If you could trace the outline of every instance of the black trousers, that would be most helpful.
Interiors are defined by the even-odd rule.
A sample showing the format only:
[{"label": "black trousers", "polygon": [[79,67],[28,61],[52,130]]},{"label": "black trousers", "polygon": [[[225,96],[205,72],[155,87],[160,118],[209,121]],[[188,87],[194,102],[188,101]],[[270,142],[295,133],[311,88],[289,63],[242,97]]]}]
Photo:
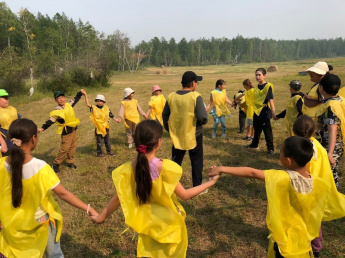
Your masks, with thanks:
[{"label": "black trousers", "polygon": [[273,150],[274,152],[273,136],[272,129],[270,121],[270,119],[260,119],[254,112],[253,121],[253,126],[255,131],[254,134],[254,138],[252,141],[251,145],[254,147],[258,147],[259,142],[262,131],[264,132],[266,142],[267,150]]},{"label": "black trousers", "polygon": [[[201,133],[200,135],[196,137],[197,146],[193,149],[188,151],[191,162],[192,170],[192,175],[193,187],[196,186],[201,185],[202,181],[203,161],[203,134]],[[173,145],[172,147],[172,161],[173,161],[181,166],[186,150],[184,150],[176,149]]]},{"label": "black trousers", "polygon": [[246,117],[246,113],[244,113],[240,108],[239,111],[239,130],[240,132],[244,132],[245,130]]},{"label": "black trousers", "polygon": [[97,134],[95,129],[95,131],[97,144],[97,154],[102,154],[102,139],[104,139],[104,145],[105,143],[107,153],[111,153],[111,146],[109,140],[109,129],[106,129],[106,134],[103,138],[101,134]]}]

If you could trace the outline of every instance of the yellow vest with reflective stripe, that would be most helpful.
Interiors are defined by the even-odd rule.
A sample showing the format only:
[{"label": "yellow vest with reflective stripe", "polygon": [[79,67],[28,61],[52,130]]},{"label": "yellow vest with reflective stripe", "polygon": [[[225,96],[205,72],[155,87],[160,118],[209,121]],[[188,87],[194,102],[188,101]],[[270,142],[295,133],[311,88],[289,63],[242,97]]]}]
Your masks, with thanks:
[{"label": "yellow vest with reflective stripe", "polygon": [[129,127],[126,122],[126,119],[134,123],[134,124],[138,124],[140,121],[140,119],[138,109],[138,103],[136,99],[133,99],[129,100],[125,100],[120,103],[124,106],[124,123],[126,128],[130,128]]},{"label": "yellow vest with reflective stripe", "polygon": [[152,120],[156,120],[160,122],[163,126],[162,114],[166,101],[166,100],[162,94],[157,95],[159,96],[152,96],[150,100],[149,105],[151,107],[151,111],[150,116]]},{"label": "yellow vest with reflective stripe", "polygon": [[261,91],[258,87],[256,87],[254,88],[253,99],[253,109],[256,115],[259,116],[264,106],[268,105],[270,109],[270,107],[269,100],[267,104],[264,104],[269,88],[272,88],[272,95],[273,93],[273,84],[269,83],[267,83]]},{"label": "yellow vest with reflective stripe", "polygon": [[197,120],[195,114],[196,103],[197,97],[201,95],[197,92],[189,91],[191,92],[181,95],[180,95],[175,92],[171,93],[168,98],[168,102],[170,109],[170,115],[168,123],[169,127],[169,131],[173,144],[176,149],[187,150],[194,149],[196,146],[196,122]]},{"label": "yellow vest with reflective stripe", "polygon": [[[311,193],[307,194],[302,194],[293,189],[291,183],[290,178],[287,172],[282,170],[264,170],[267,199],[268,203],[266,220],[267,226],[271,233],[270,238],[270,242],[275,241],[278,245],[282,255],[287,258],[292,257],[300,258],[309,257],[309,252],[312,251],[311,245],[311,241],[315,238],[319,236],[319,231],[325,208],[329,199],[330,184],[322,179],[317,177],[313,177],[313,189]],[[275,257],[270,246],[268,254],[268,257]]]},{"label": "yellow vest with reflective stripe", "polygon": [[173,161],[164,159],[162,169],[160,175],[156,180],[152,181],[152,189],[149,203],[140,205],[136,193],[136,183],[132,166],[132,162],[125,163],[112,172],[112,178],[115,185],[125,219],[125,223],[139,234],[138,236],[137,257],[186,257],[186,252],[188,244],[188,239],[185,221],[186,214],[183,207],[178,201],[174,192],[179,181],[182,175],[182,168]]},{"label": "yellow vest with reflective stripe", "polygon": [[106,134],[106,129],[110,128],[109,127],[109,109],[107,105],[103,105],[103,106],[101,109],[96,106],[97,105],[92,105],[92,111],[90,117],[93,122],[96,126],[96,130],[97,134],[101,134],[104,137]]},{"label": "yellow vest with reflective stripe", "polygon": [[59,110],[55,110],[51,112],[50,113],[50,117],[55,117],[64,119],[64,124],[62,124],[57,121],[55,123],[57,126],[57,134],[62,134],[63,130],[66,126],[71,127],[76,127],[80,124],[80,120],[75,116],[75,112],[73,108],[69,103],[65,103],[64,109]]},{"label": "yellow vest with reflective stripe", "polygon": [[254,102],[254,88],[252,88],[245,92],[245,99],[247,106],[247,111],[246,113],[247,119],[253,120],[254,106],[253,108]]},{"label": "yellow vest with reflective stripe", "polygon": [[211,92],[213,101],[214,106],[215,104],[216,110],[216,114],[218,117],[223,116],[230,114],[230,112],[226,105],[226,91],[224,88],[220,93],[218,90],[214,90]]},{"label": "yellow vest with reflective stripe", "polygon": [[29,258],[43,257],[44,252],[48,241],[48,225],[44,223],[40,224],[37,223],[34,216],[40,204],[44,209],[57,223],[57,231],[56,242],[60,239],[62,227],[62,216],[60,208],[53,198],[51,188],[55,186],[60,180],[50,166],[47,163],[42,169],[29,179],[22,179],[23,187],[23,194],[21,206],[15,209],[12,205],[12,199],[11,188],[12,190],[11,176],[4,164],[6,156],[0,160],[0,218],[3,228],[0,233],[0,252],[4,254],[8,258],[12,257]]},{"label": "yellow vest with reflective stripe", "polygon": [[286,109],[286,114],[285,118],[286,124],[287,129],[290,136],[293,136],[293,125],[298,115],[297,103],[301,98],[303,102],[303,98],[299,95],[298,94],[294,96],[289,98],[288,101]]},{"label": "yellow vest with reflective stripe", "polygon": [[18,115],[17,111],[14,107],[10,106],[6,107],[8,108],[0,108],[0,124],[1,128],[6,129],[4,130],[9,130],[9,128],[10,126],[13,121],[18,119]]}]

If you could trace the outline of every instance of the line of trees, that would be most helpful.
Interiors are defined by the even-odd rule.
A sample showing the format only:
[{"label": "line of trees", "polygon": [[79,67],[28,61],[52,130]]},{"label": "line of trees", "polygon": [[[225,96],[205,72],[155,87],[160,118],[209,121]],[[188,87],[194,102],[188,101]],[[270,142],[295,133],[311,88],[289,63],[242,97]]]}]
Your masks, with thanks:
[{"label": "line of trees", "polygon": [[228,64],[252,62],[265,62],[282,61],[315,58],[327,58],[341,56],[345,56],[345,40],[341,38],[317,40],[313,39],[303,40],[280,40],[253,38],[245,38],[239,35],[233,39],[221,38],[202,39],[188,41],[183,37],[178,43],[173,37],[169,40],[155,37],[147,42],[143,41],[132,48],[130,39],[126,34],[117,30],[112,34],[107,36],[95,30],[89,22],[74,21],[63,13],[58,13],[51,17],[38,13],[36,17],[26,9],[21,9],[17,15],[13,13],[4,2],[0,2],[0,87],[6,89],[12,94],[21,93],[25,90],[24,79],[31,78],[39,80],[37,86],[40,90],[50,90],[62,89],[67,91],[75,85],[79,85],[83,87],[108,86],[110,73],[114,70],[136,72],[139,67],[148,66],[194,66]]}]

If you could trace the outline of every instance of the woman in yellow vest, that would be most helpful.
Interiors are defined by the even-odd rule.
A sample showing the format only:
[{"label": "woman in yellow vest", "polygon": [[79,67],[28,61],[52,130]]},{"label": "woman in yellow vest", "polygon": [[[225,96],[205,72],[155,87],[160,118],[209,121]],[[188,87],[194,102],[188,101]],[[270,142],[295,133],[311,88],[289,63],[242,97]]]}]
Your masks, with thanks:
[{"label": "woman in yellow vest", "polygon": [[19,118],[21,118],[21,116],[14,107],[10,106],[9,105],[9,95],[6,90],[2,89],[0,89],[0,132],[1,138],[2,136],[6,143],[2,142],[1,145],[1,152],[6,156],[8,155],[8,151],[13,147],[13,145],[9,139],[7,138],[8,130],[10,126],[13,121]]},{"label": "woman in yellow vest", "polygon": [[309,92],[304,95],[304,102],[302,108],[302,110],[303,114],[307,115],[316,121],[316,113],[319,107],[322,102],[322,97],[319,91],[319,83],[322,78],[332,70],[333,70],[333,67],[325,62],[320,61],[315,64],[311,67],[306,70],[310,77],[310,80],[315,83],[314,84],[309,91]]},{"label": "woman in yellow vest", "polygon": [[123,120],[125,125],[126,135],[127,137],[128,147],[132,149],[134,141],[133,138],[134,132],[137,125],[140,121],[139,113],[144,117],[146,118],[146,114],[141,108],[139,105],[137,100],[133,98],[135,91],[130,88],[125,88],[124,91],[124,98],[122,102],[121,103],[119,113],[119,118],[114,120],[119,123]]},{"label": "woman in yellow vest", "polygon": [[36,147],[38,142],[37,127],[33,121],[26,119],[18,119],[12,123],[9,129],[9,136],[14,145],[8,157],[0,158],[0,219],[2,226],[0,233],[0,257],[42,258],[46,249],[47,254],[47,258],[54,257],[63,257],[60,246],[60,239],[63,221],[61,211],[59,206],[55,201],[52,195],[52,191],[56,193],[60,198],[73,206],[88,212],[94,216],[99,215],[94,209],[80,200],[74,195],[63,187],[59,179],[50,166],[43,161],[35,158],[31,153]]},{"label": "woman in yellow vest", "polygon": [[295,121],[302,113],[303,98],[304,94],[300,91],[302,84],[299,80],[292,80],[289,85],[290,87],[290,91],[291,95],[288,101],[286,109],[277,115],[275,120],[277,120],[281,118],[285,118],[286,124],[287,129],[289,136],[293,136],[293,125]]},{"label": "woman in yellow vest", "polygon": [[[306,115],[302,115],[298,118],[297,118],[293,126],[293,131],[295,135],[304,137],[308,139],[312,142],[314,150],[313,157],[308,165],[310,174],[314,177],[314,176],[319,177],[323,179],[330,184],[330,195],[329,199],[332,200],[326,207],[323,221],[340,218],[345,216],[345,195],[341,194],[337,189],[333,176],[327,152],[326,150],[313,136],[315,133],[315,124],[313,119]],[[321,227],[320,230],[320,235],[311,242],[314,255],[314,257],[319,257],[319,253],[322,247],[322,242],[323,240]]]},{"label": "woman in yellow vest", "polygon": [[254,178],[265,182],[266,191],[268,204],[266,220],[267,226],[270,231],[269,242],[268,257],[294,257],[296,258],[313,257],[311,243],[313,239],[319,236],[319,231],[322,220],[331,220],[335,218],[325,213],[326,208],[335,205],[330,197],[330,183],[322,178],[315,176],[311,176],[308,170],[308,163],[313,156],[313,145],[308,139],[298,136],[293,136],[286,139],[281,147],[280,153],[280,161],[287,170],[262,170],[246,167],[214,167],[210,169],[209,176],[215,176],[224,173],[240,177]]},{"label": "woman in yellow vest", "polygon": [[113,171],[112,176],[117,192],[99,216],[92,216],[91,219],[97,223],[101,223],[113,212],[121,205],[126,224],[138,233],[137,257],[186,257],[186,253],[188,244],[188,239],[185,221],[186,214],[182,206],[177,200],[176,195],[183,200],[187,200],[199,194],[213,185],[217,182],[218,176],[212,178],[207,182],[203,184],[187,190],[183,187],[179,181],[182,175],[182,168],[177,164],[170,160],[156,158],[156,152],[160,149],[162,142],[163,127],[156,120],[145,120],[137,125],[134,137],[136,148],[138,154],[136,159],[130,162],[125,163]]},{"label": "woman in yellow vest", "polygon": [[206,112],[210,109],[212,104],[214,105],[212,108],[211,115],[213,116],[214,120],[213,130],[212,134],[212,138],[216,138],[216,131],[219,124],[220,123],[221,123],[222,129],[222,133],[221,138],[226,138],[226,130],[225,117],[226,115],[230,116],[230,112],[226,105],[227,104],[232,105],[232,102],[227,98],[226,93],[225,87],[226,83],[224,80],[221,79],[216,81],[215,89],[212,91],[210,96],[210,100],[206,108]]},{"label": "woman in yellow vest", "polygon": [[96,126],[95,131],[97,151],[97,157],[106,157],[102,153],[102,140],[104,140],[104,145],[105,143],[107,155],[112,156],[116,156],[111,151],[111,146],[109,140],[109,118],[115,119],[113,114],[105,103],[106,103],[104,95],[98,94],[95,99],[96,105],[90,105],[87,95],[86,91],[84,89],[80,91],[84,94],[86,104],[89,108],[91,113],[90,117],[92,121]]},{"label": "woman in yellow vest", "polygon": [[152,85],[152,96],[149,102],[149,107],[146,114],[145,118],[148,119],[149,117],[149,115],[152,120],[156,120],[162,124],[160,125],[163,125],[162,114],[166,101],[165,97],[162,94],[162,90],[158,85],[154,85],[153,87]]}]

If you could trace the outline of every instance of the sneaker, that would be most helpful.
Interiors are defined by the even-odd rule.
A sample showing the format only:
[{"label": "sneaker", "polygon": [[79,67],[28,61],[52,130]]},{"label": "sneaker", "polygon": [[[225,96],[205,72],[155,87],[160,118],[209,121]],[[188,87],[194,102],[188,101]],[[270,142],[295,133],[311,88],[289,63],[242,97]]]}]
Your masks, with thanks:
[{"label": "sneaker", "polygon": [[128,148],[132,148],[133,146],[133,144],[131,143],[129,143]]},{"label": "sneaker", "polygon": [[226,134],[223,134],[222,133],[221,138],[225,139],[223,138],[226,138]]},{"label": "sneaker", "polygon": [[247,140],[251,138],[251,136],[246,136],[242,139]]},{"label": "sneaker", "polygon": [[74,163],[67,163],[67,167],[68,167],[75,170],[78,168]]},{"label": "sneaker", "polygon": [[254,146],[250,144],[251,145],[245,146],[245,148],[258,150],[260,148],[258,146]]},{"label": "sneaker", "polygon": [[104,158],[105,156],[101,153],[102,154],[98,154],[95,156],[99,157]]},{"label": "sneaker", "polygon": [[214,132],[212,132],[212,137],[213,139],[216,138],[216,133]]},{"label": "sneaker", "polygon": [[115,157],[114,156],[116,155],[114,153],[110,152],[106,154],[109,156]]},{"label": "sneaker", "polygon": [[268,150],[267,153],[269,155],[274,155],[274,150]]},{"label": "sneaker", "polygon": [[249,138],[246,140],[251,141],[253,140],[253,137],[249,136],[251,137],[247,137]]},{"label": "sneaker", "polygon": [[53,163],[52,165],[52,169],[53,169],[55,173],[59,173],[60,171],[60,170],[59,166],[60,168],[59,164],[57,164]]}]

